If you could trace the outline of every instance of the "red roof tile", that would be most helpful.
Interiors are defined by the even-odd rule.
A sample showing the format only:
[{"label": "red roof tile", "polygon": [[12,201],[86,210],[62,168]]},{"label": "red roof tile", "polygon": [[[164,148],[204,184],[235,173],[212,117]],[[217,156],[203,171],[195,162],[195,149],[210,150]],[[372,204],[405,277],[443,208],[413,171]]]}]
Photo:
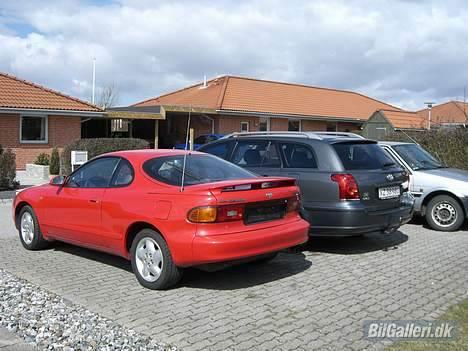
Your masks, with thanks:
[{"label": "red roof tile", "polygon": [[[448,101],[448,102],[433,106],[431,113],[431,125],[437,125],[447,123],[459,123],[468,124],[468,104],[458,101]],[[428,108],[416,112],[421,116],[426,119],[428,119]]]},{"label": "red roof tile", "polygon": [[416,112],[401,111],[391,110],[383,110],[385,109],[379,111],[391,122],[394,128],[399,129],[427,129],[427,121],[421,116]]},{"label": "red roof tile", "polygon": [[165,105],[178,105],[202,107],[231,111],[304,116],[344,118],[367,120],[373,112],[380,109],[402,110],[396,107],[355,92],[302,85],[232,76],[224,76],[209,81],[207,87],[198,84],[167,94],[138,103],[135,106]]},{"label": "red roof tile", "polygon": [[27,81],[19,79],[13,76],[0,72],[0,108],[34,109],[55,110],[77,111],[98,112],[103,112],[97,107],[88,103],[61,93]]}]

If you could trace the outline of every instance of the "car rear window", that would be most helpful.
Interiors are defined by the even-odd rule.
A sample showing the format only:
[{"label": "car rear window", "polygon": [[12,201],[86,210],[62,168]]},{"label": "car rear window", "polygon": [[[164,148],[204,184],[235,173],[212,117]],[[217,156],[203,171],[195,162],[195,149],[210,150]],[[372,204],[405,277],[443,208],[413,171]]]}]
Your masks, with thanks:
[{"label": "car rear window", "polygon": [[[214,156],[208,155],[195,155],[187,155],[186,160],[184,185],[188,186],[193,185],[219,181],[235,179],[256,178],[254,174],[228,162]],[[182,154],[177,156],[170,156],[154,158],[145,162],[142,169],[152,178],[170,185],[181,186],[184,157]]]},{"label": "car rear window", "polygon": [[384,152],[378,144],[374,143],[364,143],[349,142],[345,143],[337,143],[332,145],[342,162],[343,166],[346,170],[365,170],[380,169],[396,165],[394,161]]}]

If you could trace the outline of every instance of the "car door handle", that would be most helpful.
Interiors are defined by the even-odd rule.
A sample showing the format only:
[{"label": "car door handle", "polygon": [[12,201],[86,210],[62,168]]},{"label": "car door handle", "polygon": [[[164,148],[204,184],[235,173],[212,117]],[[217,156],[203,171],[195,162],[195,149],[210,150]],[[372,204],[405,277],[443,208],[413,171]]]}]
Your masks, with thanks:
[{"label": "car door handle", "polygon": [[99,203],[99,200],[95,199],[90,199],[89,202],[94,203]]}]

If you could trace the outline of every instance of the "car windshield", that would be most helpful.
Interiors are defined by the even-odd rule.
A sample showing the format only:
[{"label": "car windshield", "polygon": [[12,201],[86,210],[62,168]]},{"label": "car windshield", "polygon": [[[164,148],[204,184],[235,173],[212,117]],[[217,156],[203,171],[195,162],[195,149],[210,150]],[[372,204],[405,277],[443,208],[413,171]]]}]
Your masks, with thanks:
[{"label": "car windshield", "polygon": [[422,147],[416,144],[403,144],[393,146],[393,148],[413,170],[427,170],[440,168],[444,168],[444,165]]},{"label": "car windshield", "polygon": [[366,143],[347,142],[343,143],[337,143],[332,145],[342,162],[343,166],[346,170],[366,170],[381,169],[396,166],[395,162],[387,156],[381,147],[375,143]]},{"label": "car windshield", "polygon": [[[250,172],[217,157],[209,155],[197,155],[189,154],[186,158],[185,176],[184,183],[187,186],[212,182],[235,179],[256,178],[257,176]],[[179,154],[178,156],[170,156],[154,158],[145,162],[143,166],[144,171],[151,177],[159,181],[172,185],[181,186],[184,156]]]}]

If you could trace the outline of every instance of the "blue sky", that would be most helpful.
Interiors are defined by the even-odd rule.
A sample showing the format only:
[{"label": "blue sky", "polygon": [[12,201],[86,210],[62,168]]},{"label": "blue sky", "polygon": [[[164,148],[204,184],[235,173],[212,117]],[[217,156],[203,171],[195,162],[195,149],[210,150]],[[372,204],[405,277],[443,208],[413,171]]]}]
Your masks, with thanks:
[{"label": "blue sky", "polygon": [[0,70],[87,100],[91,97],[92,58],[97,57],[97,90],[112,84],[119,90],[119,104],[128,104],[201,81],[204,75],[211,77],[223,74],[240,75],[358,91],[379,99],[411,109],[421,109],[426,100],[439,102],[463,97],[463,87],[468,84],[468,72],[465,68],[468,56],[468,4],[461,0],[393,0],[340,0],[290,1],[268,0],[237,1],[181,0],[172,1],[134,0],[104,1],[54,0],[36,1],[0,1]]}]

